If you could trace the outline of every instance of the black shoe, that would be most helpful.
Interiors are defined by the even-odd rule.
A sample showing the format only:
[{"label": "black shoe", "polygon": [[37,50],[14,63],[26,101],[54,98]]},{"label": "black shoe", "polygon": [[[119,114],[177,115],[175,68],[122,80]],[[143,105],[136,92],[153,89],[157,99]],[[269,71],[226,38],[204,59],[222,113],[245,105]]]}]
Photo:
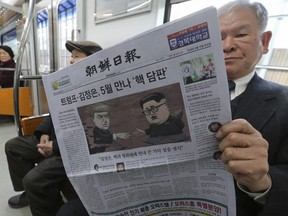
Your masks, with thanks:
[{"label": "black shoe", "polygon": [[21,193],[23,194],[17,195],[16,195],[12,197],[8,200],[8,203],[11,208],[21,208],[29,205],[26,195],[26,192]]}]

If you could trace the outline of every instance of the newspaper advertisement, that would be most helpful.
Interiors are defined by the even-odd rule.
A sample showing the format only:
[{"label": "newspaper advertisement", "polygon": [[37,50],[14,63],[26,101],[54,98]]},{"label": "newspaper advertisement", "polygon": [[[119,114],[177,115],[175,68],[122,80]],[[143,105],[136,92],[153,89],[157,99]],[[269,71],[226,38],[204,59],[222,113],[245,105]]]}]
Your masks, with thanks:
[{"label": "newspaper advertisement", "polygon": [[44,86],[65,169],[82,202],[90,215],[138,216],[143,215],[180,216],[225,216],[236,215],[234,184],[232,175],[227,172],[224,165],[219,158],[219,142],[215,137],[215,131],[224,124],[231,121],[229,93],[223,55],[221,38],[217,18],[217,11],[213,6],[177,20],[163,25],[92,55],[79,62],[52,74],[43,76]]}]

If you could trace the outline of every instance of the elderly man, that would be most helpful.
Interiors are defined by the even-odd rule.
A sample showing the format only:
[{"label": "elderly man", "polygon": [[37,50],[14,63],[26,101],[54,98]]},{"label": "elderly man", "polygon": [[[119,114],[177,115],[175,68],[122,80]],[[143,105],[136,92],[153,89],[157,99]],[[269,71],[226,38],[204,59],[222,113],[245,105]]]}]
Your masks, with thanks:
[{"label": "elderly man", "polygon": [[[237,0],[228,3],[219,9],[218,15],[221,31],[227,76],[229,81],[234,81],[235,85],[235,89],[231,91],[231,104],[233,121],[224,125],[217,131],[215,135],[220,141],[219,147],[222,153],[220,159],[226,164],[228,171],[233,174],[235,181],[237,216],[287,216],[288,185],[287,187],[288,178],[288,88],[262,79],[255,72],[255,66],[264,54],[268,53],[268,48],[272,33],[265,30],[267,24],[268,16],[267,11],[263,5],[259,3],[250,3],[246,0]],[[72,216],[75,209],[83,215],[88,215],[88,214],[79,199],[68,203],[62,207],[57,216]]]},{"label": "elderly man", "polygon": [[222,126],[216,134],[217,138],[222,139],[220,146],[222,153],[221,159],[227,166],[228,171],[232,173],[237,184],[236,189],[237,216],[278,215],[287,215],[286,207],[288,198],[288,188],[287,184],[288,178],[288,114],[287,110],[288,104],[288,88],[262,79],[255,72],[255,66],[264,54],[268,53],[268,48],[272,33],[265,30],[267,24],[268,16],[267,11],[263,5],[259,3],[248,3],[250,1],[240,0],[230,2],[219,9],[218,14],[223,45],[224,57],[228,79],[236,84],[235,88],[231,93],[231,105],[233,121],[232,122]]},{"label": "elderly man", "polygon": [[[68,181],[61,158],[53,126],[51,117],[47,117],[38,127],[35,131],[33,136],[16,137],[8,141],[5,146],[5,150],[11,179],[15,191],[21,191],[26,190],[22,194],[11,197],[8,201],[9,206],[13,208],[20,208],[29,205],[32,213],[35,216],[48,216],[55,215],[58,210],[64,202],[60,193],[60,190]],[[102,49],[98,44],[90,41],[67,41],[65,45],[67,50],[72,53],[70,63],[73,64]],[[35,163],[39,164],[35,167]]]}]

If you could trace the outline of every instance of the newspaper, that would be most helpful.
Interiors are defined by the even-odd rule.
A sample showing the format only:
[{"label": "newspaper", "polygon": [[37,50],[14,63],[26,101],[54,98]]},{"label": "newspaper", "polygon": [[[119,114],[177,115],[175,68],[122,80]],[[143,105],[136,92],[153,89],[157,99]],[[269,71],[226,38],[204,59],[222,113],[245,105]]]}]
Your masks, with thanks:
[{"label": "newspaper", "polygon": [[[213,134],[223,124],[231,121],[229,93],[223,55],[221,38],[217,20],[217,11],[213,6],[205,9],[176,21],[161,26],[125,41],[122,43],[94,54],[79,62],[55,73],[43,77],[45,89],[64,165],[68,176],[90,215],[107,215],[124,216],[157,215],[167,216],[178,215],[200,216],[215,215],[236,215],[234,184],[232,176],[225,170],[225,166],[219,159],[219,143]],[[115,32],[114,37],[122,32]]]}]

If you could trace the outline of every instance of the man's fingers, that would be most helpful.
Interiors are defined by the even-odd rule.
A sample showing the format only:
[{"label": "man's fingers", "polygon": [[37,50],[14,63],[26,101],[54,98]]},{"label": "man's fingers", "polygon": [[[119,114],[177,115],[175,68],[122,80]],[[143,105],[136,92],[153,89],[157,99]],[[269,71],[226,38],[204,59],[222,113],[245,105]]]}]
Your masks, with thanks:
[{"label": "man's fingers", "polygon": [[255,134],[255,136],[251,136],[251,134],[234,133],[234,132],[229,134],[222,140],[221,141],[219,145],[220,150],[223,151],[227,148],[229,147],[242,148],[248,148],[252,146],[260,146],[265,149],[268,149],[268,142],[261,137],[263,136],[259,136]]},{"label": "man's fingers", "polygon": [[[251,150],[250,148],[227,148],[221,155],[221,159],[225,164],[229,164],[227,163],[231,162],[231,164],[230,166],[233,167],[232,165],[237,164],[237,163],[241,164],[241,161],[246,161],[252,165],[256,165],[252,162],[254,161],[259,162],[257,161],[261,161],[262,164],[262,159],[266,164],[268,154],[267,150],[263,148],[259,148]],[[248,167],[244,167],[245,170]],[[240,172],[240,170],[236,171],[239,172]]]},{"label": "man's fingers", "polygon": [[216,138],[220,139],[224,138],[227,134],[234,132],[246,134],[253,134],[261,136],[261,135],[250,123],[243,119],[237,119],[225,124],[220,128],[219,129],[216,134],[215,133]]}]

